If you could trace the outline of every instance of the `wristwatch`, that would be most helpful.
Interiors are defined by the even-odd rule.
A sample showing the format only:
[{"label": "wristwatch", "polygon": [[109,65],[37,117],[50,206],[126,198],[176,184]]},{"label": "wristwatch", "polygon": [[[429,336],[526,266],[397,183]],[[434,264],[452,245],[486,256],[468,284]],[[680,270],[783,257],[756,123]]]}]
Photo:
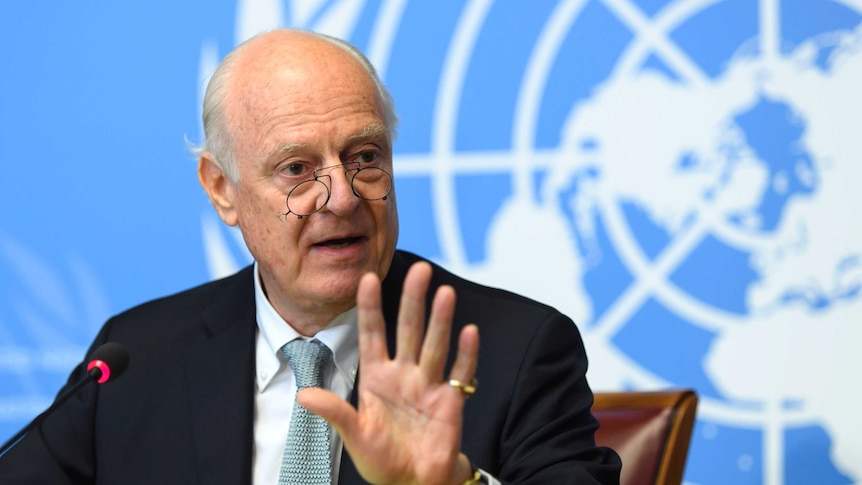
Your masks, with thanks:
[{"label": "wristwatch", "polygon": [[488,483],[487,479],[475,465],[471,462],[470,462],[472,477],[466,481],[465,481],[463,485],[487,485]]}]

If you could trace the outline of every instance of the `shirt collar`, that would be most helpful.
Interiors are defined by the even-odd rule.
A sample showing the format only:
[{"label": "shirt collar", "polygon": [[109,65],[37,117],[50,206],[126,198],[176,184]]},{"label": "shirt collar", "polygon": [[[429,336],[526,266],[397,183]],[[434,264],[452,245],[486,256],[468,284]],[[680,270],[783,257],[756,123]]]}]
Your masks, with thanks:
[{"label": "shirt collar", "polygon": [[[281,353],[281,348],[287,343],[298,338],[310,339],[301,335],[276,312],[264,293],[260,278],[258,266],[255,261],[254,268],[254,287],[258,333],[256,352],[256,364],[258,389],[263,392],[283,365],[287,365]],[[313,337],[323,343],[332,351],[337,372],[353,386],[355,380],[359,357],[358,346],[357,309],[354,307],[337,316]]]}]

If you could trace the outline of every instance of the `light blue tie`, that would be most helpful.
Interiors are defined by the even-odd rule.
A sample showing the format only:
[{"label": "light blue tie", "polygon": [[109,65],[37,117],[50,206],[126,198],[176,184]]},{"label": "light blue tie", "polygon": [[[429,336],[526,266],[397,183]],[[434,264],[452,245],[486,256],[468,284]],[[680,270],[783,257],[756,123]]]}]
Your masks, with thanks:
[{"label": "light blue tie", "polygon": [[[295,401],[294,404],[279,477],[279,485],[331,485],[331,461],[329,431],[329,425],[324,419],[312,413]],[[308,387],[323,387],[323,369],[331,359],[331,350],[317,340],[309,341],[298,339],[285,344],[282,350],[295,375],[298,390]]]}]

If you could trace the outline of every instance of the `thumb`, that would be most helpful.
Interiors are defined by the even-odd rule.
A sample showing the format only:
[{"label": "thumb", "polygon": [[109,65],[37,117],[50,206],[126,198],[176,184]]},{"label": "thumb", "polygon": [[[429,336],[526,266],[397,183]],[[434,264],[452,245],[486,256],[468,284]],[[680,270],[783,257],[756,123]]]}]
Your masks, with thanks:
[{"label": "thumb", "polygon": [[339,434],[346,443],[351,442],[356,433],[359,417],[358,411],[349,403],[340,398],[330,391],[320,388],[308,387],[299,391],[296,398],[298,403],[327,421]]}]

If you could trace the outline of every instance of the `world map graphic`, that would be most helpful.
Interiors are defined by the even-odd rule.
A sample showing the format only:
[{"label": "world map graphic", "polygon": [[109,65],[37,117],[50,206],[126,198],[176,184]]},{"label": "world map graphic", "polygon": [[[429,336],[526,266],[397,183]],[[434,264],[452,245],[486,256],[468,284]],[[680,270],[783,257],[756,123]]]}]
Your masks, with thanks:
[{"label": "world map graphic", "polygon": [[[694,387],[701,399],[686,471],[686,484],[845,484],[862,482],[862,422],[855,411],[862,325],[862,229],[857,222],[862,192],[854,187],[862,177],[862,5],[859,0],[469,0],[229,0],[220,6],[176,6],[151,18],[165,31],[156,39],[120,36],[94,19],[126,18],[122,4],[79,11],[66,6],[14,20],[48,47],[90,54],[42,59],[13,42],[21,32],[6,27],[12,69],[0,75],[1,158],[7,162],[0,192],[0,295],[0,430],[10,435],[45,407],[108,315],[130,305],[233,272],[252,261],[238,232],[222,225],[199,190],[185,141],[199,141],[199,92],[219,60],[238,43],[263,30],[286,25],[317,30],[350,40],[367,54],[395,98],[400,122],[394,148],[401,248],[426,256],[466,278],[518,292],[552,305],[573,318],[584,337],[590,363],[588,378],[594,390]],[[158,109],[137,106],[120,124],[115,114],[139,98]],[[161,128],[177,145],[165,145],[139,126]],[[172,17],[203,19],[198,31]],[[37,27],[56,24],[57,39]],[[126,58],[137,70],[120,71]],[[168,250],[153,249],[165,239]]]}]

